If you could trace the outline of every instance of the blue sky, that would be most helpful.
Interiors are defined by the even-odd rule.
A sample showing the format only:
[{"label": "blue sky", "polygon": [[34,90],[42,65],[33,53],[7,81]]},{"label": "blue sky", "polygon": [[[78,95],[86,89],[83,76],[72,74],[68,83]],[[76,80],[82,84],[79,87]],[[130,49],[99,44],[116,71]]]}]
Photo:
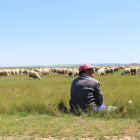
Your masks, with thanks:
[{"label": "blue sky", "polygon": [[0,66],[26,66],[39,65],[37,66],[46,65],[69,64],[96,63],[140,63],[140,1],[138,0],[66,0],[0,0],[0,47],[1,53]]}]

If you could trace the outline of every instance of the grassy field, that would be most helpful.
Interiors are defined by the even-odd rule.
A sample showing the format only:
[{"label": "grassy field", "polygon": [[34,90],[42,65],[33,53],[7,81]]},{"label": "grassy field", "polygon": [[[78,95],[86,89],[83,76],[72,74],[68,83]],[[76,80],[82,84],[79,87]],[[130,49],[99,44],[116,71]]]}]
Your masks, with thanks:
[{"label": "grassy field", "polygon": [[[139,101],[140,91],[140,75],[132,76],[121,76],[122,69],[118,72],[114,73],[114,75],[98,76],[95,74],[94,78],[100,81],[101,86],[101,90],[104,96],[104,104],[107,106],[115,106],[118,108],[113,112],[90,113],[88,117],[83,114],[76,116],[69,113],[70,86],[74,78],[70,77],[66,78],[64,74],[52,74],[48,76],[41,76],[41,80],[35,79],[37,80],[30,79],[29,81],[28,75],[11,75],[8,77],[0,77],[0,130],[0,136],[10,136],[21,137],[24,139],[28,138],[29,139],[33,139],[36,137],[48,137],[52,136],[56,138],[66,137],[68,138],[73,137],[77,139],[81,137],[96,137],[97,139],[101,139],[105,136],[113,136],[117,135],[119,138],[121,134],[127,133],[128,134],[133,134],[135,138],[140,139],[140,125],[139,127],[140,119],[140,105]],[[64,112],[63,107],[67,108],[67,112]],[[124,108],[126,108],[126,113],[123,112]],[[129,100],[133,101],[130,105]]]}]

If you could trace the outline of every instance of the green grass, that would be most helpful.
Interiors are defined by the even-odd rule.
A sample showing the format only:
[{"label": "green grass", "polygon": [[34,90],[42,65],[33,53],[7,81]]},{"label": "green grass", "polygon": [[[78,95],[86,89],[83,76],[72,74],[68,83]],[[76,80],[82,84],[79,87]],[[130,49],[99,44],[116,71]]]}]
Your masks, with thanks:
[{"label": "green grass", "polygon": [[139,132],[140,128],[139,124],[137,120],[127,119],[111,119],[101,118],[87,117],[81,116],[77,117],[72,115],[64,115],[60,117],[56,117],[48,115],[29,114],[25,116],[25,114],[16,114],[11,116],[7,115],[1,115],[0,118],[0,136],[4,137],[4,136],[25,137],[23,136],[30,137],[48,137],[63,138],[61,137],[70,138],[79,138],[83,137],[84,138],[89,137],[93,137],[114,136],[119,136],[125,133],[129,134],[133,134],[136,138],[140,138],[140,136]]},{"label": "green grass", "polygon": [[[71,82],[75,79],[71,77],[65,78],[65,75],[61,74],[52,74],[48,76],[41,76],[41,80],[35,79],[37,80],[31,79],[29,81],[28,75],[11,75],[8,77],[0,77],[0,130],[0,136],[12,136],[19,137],[29,136],[31,140],[35,137],[48,137],[52,136],[57,138],[64,137],[72,137],[76,138],[83,137],[96,137],[100,139],[104,136],[110,135],[112,136],[116,135],[118,136],[124,133],[129,133],[133,134],[136,138],[140,138],[139,130],[140,116],[140,103],[139,105],[140,87],[139,85],[140,81],[140,75],[132,76],[121,76],[122,69],[118,72],[114,73],[114,75],[98,76],[95,74],[94,78],[100,81],[101,86],[100,87],[102,92],[104,96],[104,104],[107,106],[115,106],[118,108],[113,112],[91,113],[89,117],[85,117],[83,113],[79,116],[75,116],[69,113],[69,106],[70,92]],[[68,112],[61,111],[60,105],[66,109],[67,107]],[[128,112],[123,113],[125,106],[127,111]],[[132,100],[132,104],[128,104],[129,100]]]},{"label": "green grass", "polygon": [[[1,113],[12,114],[17,112],[42,113],[40,114],[47,113],[49,110],[50,114],[53,107],[57,114],[61,113],[56,109],[58,108],[58,104],[62,101],[65,107],[69,110],[69,106],[70,92],[71,83],[74,78],[70,77],[66,78],[64,74],[52,74],[48,76],[41,76],[41,80],[35,79],[37,80],[31,79],[29,81],[28,75],[11,75],[8,77],[0,77],[0,115]],[[126,113],[128,117],[138,117],[140,114],[140,109],[139,111],[140,106],[139,102],[140,90],[140,85],[139,87],[140,79],[140,75],[132,76],[121,76],[121,72],[122,70],[119,72],[114,73],[114,75],[98,76],[95,73],[95,79],[99,80],[101,85],[100,87],[102,92],[104,96],[104,104],[107,106],[116,106],[120,112],[116,112],[117,116],[120,117],[118,113],[122,113],[122,109],[126,107],[128,113]],[[132,100],[133,104],[128,104],[129,100]]]}]

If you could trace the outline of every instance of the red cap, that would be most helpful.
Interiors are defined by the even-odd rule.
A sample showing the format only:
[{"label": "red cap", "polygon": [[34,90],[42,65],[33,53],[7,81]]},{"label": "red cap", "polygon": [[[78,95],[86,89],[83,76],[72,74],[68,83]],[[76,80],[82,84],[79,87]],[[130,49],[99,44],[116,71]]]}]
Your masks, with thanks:
[{"label": "red cap", "polygon": [[88,63],[83,63],[85,64],[80,65],[79,70],[79,72],[87,68],[96,68],[96,66],[92,66]]}]

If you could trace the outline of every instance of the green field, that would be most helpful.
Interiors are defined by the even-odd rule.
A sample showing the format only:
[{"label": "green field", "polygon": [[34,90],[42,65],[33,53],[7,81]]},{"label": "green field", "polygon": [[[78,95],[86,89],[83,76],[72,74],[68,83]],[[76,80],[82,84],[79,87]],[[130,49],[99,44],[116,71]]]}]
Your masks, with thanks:
[{"label": "green field", "polygon": [[[69,113],[69,106],[70,92],[71,82],[75,79],[71,77],[65,78],[65,74],[51,74],[48,76],[41,76],[42,79],[40,80],[29,79],[28,75],[11,75],[8,77],[0,77],[0,125],[1,129],[0,132],[0,136],[22,136],[24,140],[25,137],[30,136],[32,140],[36,137],[48,137],[52,136],[57,138],[66,137],[77,137],[75,138],[84,137],[95,137],[100,139],[104,136],[110,135],[112,136],[116,135],[119,137],[122,133],[133,134],[136,138],[140,138],[140,134],[138,133],[140,128],[139,124],[140,122],[140,105],[139,101],[140,93],[140,75],[138,74],[135,76],[130,75],[128,76],[121,76],[121,72],[124,70],[121,70],[113,75],[97,76],[96,72],[94,78],[100,81],[101,86],[101,90],[104,96],[104,104],[107,106],[115,106],[118,108],[113,112],[107,112],[95,113],[89,112],[88,117],[83,114],[79,116],[73,115]],[[123,112],[124,108],[126,108],[126,113]],[[133,101],[130,105],[129,100]],[[28,136],[25,135],[26,131]],[[132,127],[130,132],[130,126]]]}]

